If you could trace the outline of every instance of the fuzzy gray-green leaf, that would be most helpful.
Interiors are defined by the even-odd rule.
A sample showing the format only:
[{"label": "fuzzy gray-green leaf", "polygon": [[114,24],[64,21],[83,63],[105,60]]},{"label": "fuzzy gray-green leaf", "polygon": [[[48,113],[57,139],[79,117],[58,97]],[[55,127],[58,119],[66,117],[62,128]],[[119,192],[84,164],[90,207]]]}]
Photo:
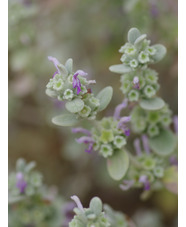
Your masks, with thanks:
[{"label": "fuzzy gray-green leaf", "polygon": [[112,72],[122,74],[127,73],[132,71],[132,69],[130,67],[126,66],[123,64],[116,64],[118,65],[113,65],[109,67],[109,70]]},{"label": "fuzzy gray-green leaf", "polygon": [[78,124],[78,121],[75,115],[73,114],[62,114],[64,115],[60,115],[52,118],[52,122],[57,125],[60,126],[74,126],[77,122]]},{"label": "fuzzy gray-green leaf", "polygon": [[73,100],[66,103],[65,106],[68,111],[72,113],[76,113],[82,110],[84,106],[84,102],[80,99],[77,98]]},{"label": "fuzzy gray-green leaf", "polygon": [[141,44],[142,41],[143,43],[143,41],[147,36],[148,35],[144,34],[140,36],[135,40],[134,45],[139,46],[137,45]]},{"label": "fuzzy gray-green leaf", "polygon": [[66,61],[65,66],[69,74],[72,74],[73,68],[73,60],[70,58]]},{"label": "fuzzy gray-green leaf", "polygon": [[127,171],[129,166],[129,158],[127,152],[123,150],[116,150],[111,158],[108,158],[107,163],[107,168],[110,175],[114,180],[121,180],[123,178]]},{"label": "fuzzy gray-green leaf", "polygon": [[163,59],[166,54],[167,51],[166,50],[165,46],[164,46],[160,44],[157,44],[152,46],[153,47],[156,49],[156,52],[152,57],[155,63],[158,62]]},{"label": "fuzzy gray-green leaf", "polygon": [[163,107],[165,104],[164,100],[158,97],[154,97],[156,98],[146,99],[142,99],[139,104],[140,104],[141,108],[145,109],[146,110],[158,110],[162,108],[163,108]]},{"label": "fuzzy gray-green leaf", "polygon": [[46,95],[50,96],[48,97],[56,98],[56,92],[49,89],[46,89],[45,91]]},{"label": "fuzzy gray-green leaf", "polygon": [[62,76],[66,77],[68,75],[68,71],[64,65],[63,64],[59,64],[58,66],[62,75]]},{"label": "fuzzy gray-green leaf", "polygon": [[111,86],[107,86],[109,87],[106,87],[100,91],[96,97],[97,98],[99,99],[100,103],[100,105],[98,111],[102,111],[103,110],[107,107],[110,102],[112,98],[113,92],[113,88]]},{"label": "fuzzy gray-green leaf", "polygon": [[163,156],[169,155],[170,154],[176,149],[177,141],[176,137],[175,136],[172,131],[168,130],[162,130],[159,135],[149,139],[149,145],[152,150],[157,154]]},{"label": "fuzzy gray-green leaf", "polygon": [[131,28],[128,33],[128,42],[130,42],[131,44],[135,44],[134,43],[139,36],[141,35],[140,31],[136,28]]},{"label": "fuzzy gray-green leaf", "polygon": [[100,214],[102,211],[102,201],[97,197],[93,197],[95,198],[91,199],[89,207],[90,207],[90,209],[95,213],[93,214],[99,215],[100,215]]}]

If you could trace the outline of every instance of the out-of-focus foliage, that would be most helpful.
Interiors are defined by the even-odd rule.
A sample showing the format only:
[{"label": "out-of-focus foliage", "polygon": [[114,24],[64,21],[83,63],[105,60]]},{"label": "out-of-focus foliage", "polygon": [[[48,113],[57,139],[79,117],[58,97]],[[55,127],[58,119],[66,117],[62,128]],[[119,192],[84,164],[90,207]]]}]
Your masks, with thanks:
[{"label": "out-of-focus foliage", "polygon": [[[92,78],[96,79],[98,87],[94,89],[96,93],[104,87],[112,85],[114,92],[113,98],[108,108],[102,113],[108,115],[113,114],[114,107],[123,100],[123,96],[119,88],[120,86],[119,78],[108,70],[109,66],[118,63],[121,54],[116,52],[125,41],[126,34],[130,27],[137,27],[143,32],[148,34],[153,43],[159,42],[165,45],[167,49],[166,58],[154,68],[159,72],[159,82],[161,86],[159,93],[168,104],[175,115],[177,111],[177,2],[173,0],[158,1],[154,0],[125,0],[109,1],[89,0],[85,1],[55,0],[9,0],[9,168],[12,169],[16,159],[22,156],[27,160],[37,160],[38,168],[43,173],[47,184],[56,184],[59,188],[59,193],[68,197],[76,192],[82,199],[86,203],[96,194],[115,209],[123,211],[130,215],[140,206],[146,206],[138,200],[139,191],[133,191],[125,194],[118,189],[116,185],[108,176],[104,162],[93,154],[85,154],[83,145],[78,147],[74,140],[75,136],[71,135],[70,129],[54,127],[49,121],[53,116],[61,114],[64,107],[61,103],[49,100],[45,93],[45,86],[50,78],[54,71],[47,59],[47,55],[56,56],[60,62],[64,62],[71,56],[74,60],[76,69],[83,68]],[[175,207],[176,201],[165,208],[158,206],[164,216],[164,226],[169,226],[171,220],[175,220],[176,209],[169,216],[171,207]],[[146,205],[157,207],[157,203],[152,198]],[[164,203],[165,196],[160,196],[161,202]]]}]

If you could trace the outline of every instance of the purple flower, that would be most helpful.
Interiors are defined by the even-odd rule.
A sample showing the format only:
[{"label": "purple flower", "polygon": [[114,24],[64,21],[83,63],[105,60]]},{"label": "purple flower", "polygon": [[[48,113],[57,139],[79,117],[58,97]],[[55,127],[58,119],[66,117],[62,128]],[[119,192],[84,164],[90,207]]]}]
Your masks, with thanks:
[{"label": "purple flower", "polygon": [[65,218],[64,222],[63,223],[63,227],[67,227],[70,225],[68,225],[71,220],[73,219],[74,215],[73,209],[75,208],[75,204],[73,202],[69,202],[67,203],[66,203],[62,209],[62,213],[64,214]]},{"label": "purple flower", "polygon": [[79,74],[81,76],[85,76],[89,75],[85,72],[81,70],[80,70],[76,71],[76,72],[73,76],[73,88],[77,88],[77,93],[78,95],[81,91],[81,83],[78,77]]},{"label": "purple flower", "polygon": [[81,133],[85,134],[89,136],[91,136],[91,132],[89,130],[79,127],[77,128],[72,128],[72,133]]},{"label": "purple flower", "polygon": [[175,156],[171,156],[169,160],[170,164],[173,165],[178,166],[178,160]]},{"label": "purple flower", "polygon": [[152,17],[157,18],[159,14],[159,11],[156,5],[152,3],[151,4],[150,8],[150,12],[152,16]]},{"label": "purple flower", "polygon": [[84,212],[84,209],[80,200],[76,195],[70,197],[72,198],[70,199],[74,200],[74,201],[79,209],[80,210],[83,212]]},{"label": "purple flower", "polygon": [[130,130],[126,125],[126,123],[130,122],[131,118],[130,116],[127,116],[120,118],[118,125],[118,128],[122,130],[123,130],[124,134],[127,136],[131,135],[130,134]]},{"label": "purple flower", "polygon": [[136,75],[133,80],[134,87],[133,85],[134,88],[139,90],[140,88],[139,79]]},{"label": "purple flower", "polygon": [[124,134],[127,136],[130,136],[130,129],[126,127],[127,128],[122,129],[124,130]]},{"label": "purple flower", "polygon": [[53,75],[53,78],[56,74],[60,74],[60,70],[59,70],[58,66],[60,63],[57,59],[51,56],[48,56],[48,60],[52,62],[53,62],[53,63],[57,70]]},{"label": "purple flower", "polygon": [[16,187],[19,189],[20,193],[24,193],[27,186],[27,184],[25,180],[24,181],[24,177],[23,173],[19,172],[16,174],[17,183],[16,181]]},{"label": "purple flower", "polygon": [[136,153],[139,157],[142,153],[141,150],[140,141],[137,137],[137,139],[135,139],[133,144],[135,148],[136,152]]},{"label": "purple flower", "polygon": [[124,179],[123,184],[120,184],[120,188],[125,191],[129,189],[133,186],[134,182],[134,180],[125,180]]},{"label": "purple flower", "polygon": [[122,103],[117,106],[116,107],[114,113],[114,117],[115,119],[119,119],[120,117],[121,110],[127,107],[128,103],[128,99],[124,99]]},{"label": "purple flower", "polygon": [[141,177],[140,175],[139,182],[144,184],[144,190],[150,190],[150,181],[149,183],[148,179],[146,175],[142,175]]},{"label": "purple flower", "polygon": [[150,154],[150,149],[148,141],[148,137],[144,134],[143,136],[142,134],[142,138],[141,136],[142,140],[143,146],[146,153],[149,154]]},{"label": "purple flower", "polygon": [[178,134],[178,116],[174,116],[173,118],[174,128],[175,133]]},{"label": "purple flower", "polygon": [[81,137],[75,140],[79,143],[89,144],[89,145],[88,149],[85,149],[85,152],[90,153],[93,149],[94,140],[89,136],[85,136]]},{"label": "purple flower", "polygon": [[90,143],[87,150],[86,148],[85,151],[85,152],[90,153],[92,152],[93,148],[93,143]]}]

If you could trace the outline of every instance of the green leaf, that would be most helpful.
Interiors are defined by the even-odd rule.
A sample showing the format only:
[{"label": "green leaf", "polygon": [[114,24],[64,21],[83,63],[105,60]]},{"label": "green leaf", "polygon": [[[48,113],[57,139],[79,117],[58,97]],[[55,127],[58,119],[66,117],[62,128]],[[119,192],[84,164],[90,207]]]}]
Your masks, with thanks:
[{"label": "green leaf", "polygon": [[166,50],[165,46],[164,46],[160,44],[157,44],[152,46],[153,47],[156,49],[156,52],[152,57],[155,63],[163,59],[166,54],[167,51]]},{"label": "green leaf", "polygon": [[92,198],[89,205],[90,209],[95,213],[93,214],[99,215],[100,215],[100,214],[102,211],[102,201],[99,199],[101,198],[95,197],[93,198]]},{"label": "green leaf", "polygon": [[142,41],[143,43],[143,41],[147,36],[148,35],[144,34],[140,36],[135,40],[134,45],[139,46],[137,45],[141,44]]},{"label": "green leaf", "polygon": [[149,139],[149,145],[152,150],[157,154],[162,156],[166,156],[172,153],[176,149],[177,141],[176,137],[173,133],[172,131],[168,130],[162,130],[159,135]]},{"label": "green leaf", "polygon": [[154,97],[156,98],[146,99],[142,99],[139,104],[141,108],[145,109],[146,110],[158,110],[164,107],[165,103],[164,100],[158,97]]},{"label": "green leaf", "polygon": [[66,68],[63,64],[59,64],[58,66],[60,69],[60,71],[65,78],[68,74],[68,72]]},{"label": "green leaf", "polygon": [[127,152],[123,150],[116,150],[114,153],[114,155],[107,159],[107,168],[110,175],[114,180],[119,180],[123,178],[127,171],[129,166],[129,158]]},{"label": "green leaf", "polygon": [[78,124],[78,121],[75,115],[73,114],[62,114],[64,115],[60,115],[52,118],[52,122],[57,125],[60,126],[74,126],[77,122]]},{"label": "green leaf", "polygon": [[127,73],[132,71],[132,69],[130,67],[126,66],[123,64],[119,64],[117,65],[113,65],[109,67],[109,70],[112,72],[122,74]]},{"label": "green leaf", "polygon": [[100,103],[100,105],[98,111],[102,111],[103,110],[107,107],[110,102],[112,98],[113,92],[113,88],[111,86],[107,86],[109,87],[106,87],[99,92],[96,97],[97,98],[99,99]]},{"label": "green leaf", "polygon": [[131,28],[128,33],[128,42],[130,42],[131,44],[135,44],[134,43],[139,36],[141,35],[140,31],[136,28]]},{"label": "green leaf", "polygon": [[25,168],[25,172],[27,172],[27,173],[31,171],[34,167],[35,169],[36,163],[33,161],[31,161],[31,162],[27,164]]},{"label": "green leaf", "polygon": [[73,60],[70,58],[66,61],[65,66],[69,74],[72,74],[73,66]]},{"label": "green leaf", "polygon": [[66,103],[65,106],[68,111],[72,113],[76,113],[82,110],[84,106],[84,103],[81,99],[77,98],[73,100]]},{"label": "green leaf", "polygon": [[49,89],[46,89],[45,91],[46,95],[50,96],[48,97],[56,98],[56,92]]}]

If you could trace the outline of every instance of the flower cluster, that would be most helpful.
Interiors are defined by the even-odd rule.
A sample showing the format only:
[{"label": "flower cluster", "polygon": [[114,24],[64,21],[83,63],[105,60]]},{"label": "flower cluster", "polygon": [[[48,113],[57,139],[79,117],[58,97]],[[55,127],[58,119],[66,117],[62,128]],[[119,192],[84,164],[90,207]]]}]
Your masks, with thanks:
[{"label": "flower cluster", "polygon": [[100,106],[100,102],[98,98],[96,98],[89,87],[89,85],[97,83],[95,80],[87,80],[86,76],[89,74],[81,70],[77,70],[74,74],[72,67],[72,59],[68,59],[64,66],[55,58],[50,56],[48,59],[53,62],[57,70],[46,86],[46,94],[54,98],[56,98],[60,101],[66,101],[66,109],[70,112],[77,115],[78,117],[83,118],[94,119]]},{"label": "flower cluster", "polygon": [[9,179],[9,192],[11,197],[13,198],[19,196],[31,196],[36,194],[40,192],[42,184],[42,175],[38,172],[32,169],[35,167],[35,162],[31,162],[27,164],[26,163],[24,159],[20,159],[17,161],[16,168],[16,173],[14,173],[10,174]]},{"label": "flower cluster", "polygon": [[98,151],[99,151],[99,154],[105,158],[107,158],[113,155],[117,150],[121,150],[126,144],[127,142],[126,140],[130,133],[130,131],[126,124],[130,121],[130,117],[126,116],[128,117],[123,117],[118,120],[113,117],[105,117],[100,121],[96,121],[96,126],[91,129],[91,131],[81,128],[73,128],[72,131],[74,133],[83,133],[87,135],[82,137],[81,137],[75,140],[79,143],[82,143],[89,144],[89,147],[85,151],[89,153],[93,150]]},{"label": "flower cluster", "polygon": [[109,206],[107,204],[103,205],[101,200],[97,197],[92,198],[89,205],[89,208],[84,208],[79,199],[76,195],[71,197],[75,202],[78,208],[74,208],[75,215],[72,221],[69,223],[69,227],[94,227],[92,226],[99,227],[128,227],[131,222],[126,219],[125,215],[120,212],[115,211]]},{"label": "flower cluster", "polygon": [[153,70],[149,69],[147,69],[137,73],[135,72],[130,72],[125,74],[121,76],[121,86],[120,88],[123,94],[125,94],[125,97],[131,102],[136,102],[140,100],[142,98],[151,98],[155,96],[160,87],[158,83],[157,84],[158,79],[157,72]]},{"label": "flower cluster", "polygon": [[16,172],[10,173],[9,180],[9,227],[20,226],[35,226],[56,227],[61,226],[66,227],[65,223],[68,217],[67,217],[64,209],[66,205],[64,202],[64,199],[57,194],[57,189],[54,187],[48,187],[42,184],[42,174],[34,170],[35,162],[31,162],[27,164],[24,159],[18,159],[16,165]]},{"label": "flower cluster", "polygon": [[[141,140],[137,137],[134,141],[134,146],[136,154],[137,155],[131,155],[131,163],[122,184],[121,183],[120,188],[125,191],[133,187],[139,188],[143,187],[145,191],[155,190],[160,189],[166,186],[166,180],[167,172],[170,170],[171,166],[177,166],[177,158],[174,150],[174,154],[170,154],[163,158],[162,157],[161,155],[155,154],[151,149],[150,150],[148,137],[144,134],[141,136]],[[175,167],[174,172],[176,175],[176,169]],[[143,148],[141,148],[141,142],[143,146]]]},{"label": "flower cluster", "polygon": [[134,107],[131,113],[131,126],[134,132],[139,133],[148,133],[146,134],[150,137],[153,137],[159,135],[161,129],[167,128],[172,122],[172,116],[171,118],[172,113],[167,104],[162,108],[162,109],[154,111],[149,111],[145,110],[139,106]]},{"label": "flower cluster", "polygon": [[124,147],[127,143],[127,136],[129,136],[130,132],[127,126],[126,127],[126,123],[130,121],[130,117],[123,117],[119,120],[117,120],[112,117],[106,117],[96,123],[97,127],[93,128],[92,132],[92,136],[95,142],[93,146],[94,151],[95,150],[100,152],[98,153],[103,156],[105,158],[107,158],[111,156],[116,152]]},{"label": "flower cluster", "polygon": [[145,67],[147,64],[156,62],[155,61],[155,58],[157,51],[156,45],[150,46],[150,40],[147,40],[146,38],[146,34],[141,34],[138,29],[131,29],[128,34],[128,42],[119,49],[119,52],[122,53],[121,62],[125,65],[133,69]]}]

